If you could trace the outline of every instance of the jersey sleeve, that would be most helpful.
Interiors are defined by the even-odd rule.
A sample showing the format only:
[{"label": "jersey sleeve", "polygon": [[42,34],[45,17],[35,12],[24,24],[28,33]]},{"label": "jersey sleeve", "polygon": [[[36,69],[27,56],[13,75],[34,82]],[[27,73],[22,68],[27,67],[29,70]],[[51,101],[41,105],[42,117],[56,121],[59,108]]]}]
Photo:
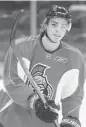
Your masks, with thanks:
[{"label": "jersey sleeve", "polygon": [[[76,66],[80,66],[78,68],[78,70],[74,70],[76,69],[68,70],[72,73],[69,73],[68,77],[66,76],[65,75],[66,80],[65,78],[65,83],[71,85],[69,86],[67,85],[63,87],[62,98],[62,115],[63,113],[62,125],[67,124],[65,125],[70,125],[67,127],[74,127],[79,126],[79,127],[81,126],[79,120],[79,113],[83,98],[84,94],[84,85],[86,74],[86,69],[83,57],[81,56],[80,56],[78,65]],[[61,126],[64,127],[66,126]]]},{"label": "jersey sleeve", "polygon": [[[26,84],[25,76],[25,72],[24,74],[22,67],[21,69],[21,65],[19,69],[19,65],[20,65],[18,60],[13,52],[11,46],[8,50],[8,51],[5,58],[4,65],[4,85],[6,89],[6,90],[9,95],[13,100],[16,103],[26,108],[28,108],[28,101],[27,101],[29,96],[33,93],[33,90],[31,86],[28,86],[28,84]],[[24,38],[22,42],[22,40],[20,37],[17,41],[16,39],[15,42],[18,46],[19,51],[21,52],[22,58],[23,59],[27,61],[25,61],[28,68],[29,70],[29,65],[31,57],[32,53],[31,55],[34,46],[35,45],[31,43],[34,43],[27,38]],[[20,73],[22,76],[19,75],[19,71]],[[22,72],[21,70],[22,68]]]}]

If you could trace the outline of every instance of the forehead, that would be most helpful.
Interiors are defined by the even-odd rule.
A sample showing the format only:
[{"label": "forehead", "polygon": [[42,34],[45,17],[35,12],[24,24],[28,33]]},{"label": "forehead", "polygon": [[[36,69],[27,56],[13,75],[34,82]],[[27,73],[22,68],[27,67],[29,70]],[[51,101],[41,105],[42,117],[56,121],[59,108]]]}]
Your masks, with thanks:
[{"label": "forehead", "polygon": [[68,23],[66,19],[58,17],[53,17],[55,18],[51,18],[50,21],[52,23],[60,24],[67,25]]}]

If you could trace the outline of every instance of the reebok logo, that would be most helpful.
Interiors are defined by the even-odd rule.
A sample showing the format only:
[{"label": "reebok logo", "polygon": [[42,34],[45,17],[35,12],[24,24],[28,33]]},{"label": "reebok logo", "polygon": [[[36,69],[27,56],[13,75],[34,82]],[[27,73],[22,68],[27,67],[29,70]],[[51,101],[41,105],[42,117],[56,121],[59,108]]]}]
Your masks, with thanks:
[{"label": "reebok logo", "polygon": [[51,60],[51,59],[58,62],[63,63],[67,63],[68,62],[68,58],[63,57],[59,56],[53,56],[52,54],[48,53],[46,54],[45,55],[47,60]]},{"label": "reebok logo", "polygon": [[63,63],[67,63],[68,62],[68,58],[60,57],[61,56],[57,56],[53,59],[56,61]]}]

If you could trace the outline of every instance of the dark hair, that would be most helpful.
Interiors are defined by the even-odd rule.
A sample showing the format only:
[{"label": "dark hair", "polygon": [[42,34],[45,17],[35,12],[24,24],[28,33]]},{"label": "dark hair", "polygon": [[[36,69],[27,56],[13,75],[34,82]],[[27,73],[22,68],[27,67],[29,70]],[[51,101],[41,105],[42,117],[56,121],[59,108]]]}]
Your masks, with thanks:
[{"label": "dark hair", "polygon": [[63,6],[53,5],[48,11],[45,16],[45,18],[42,23],[41,26],[41,31],[44,31],[45,27],[45,24],[49,24],[48,23],[51,18],[58,17],[65,18],[68,22],[69,23],[73,22],[72,21],[72,17],[68,9],[64,8]]},{"label": "dark hair", "polygon": [[63,6],[53,5],[52,8],[50,8],[48,12],[48,13],[44,16],[48,18],[55,17],[55,16],[64,18],[68,20],[71,20],[71,15],[68,9],[64,8]]}]

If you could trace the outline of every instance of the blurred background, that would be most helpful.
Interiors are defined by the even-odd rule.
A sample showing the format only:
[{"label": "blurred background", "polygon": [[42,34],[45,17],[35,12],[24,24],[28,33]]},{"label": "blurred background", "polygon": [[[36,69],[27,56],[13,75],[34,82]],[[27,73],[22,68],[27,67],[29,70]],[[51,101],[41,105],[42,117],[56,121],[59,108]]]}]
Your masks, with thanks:
[{"label": "blurred background", "polygon": [[[3,70],[4,60],[8,47],[9,49],[10,41],[10,36],[12,27],[17,16],[19,11],[22,9],[24,10],[24,11],[21,16],[17,25],[16,33],[16,37],[23,36],[21,35],[26,35],[31,36],[29,35],[34,35],[34,36],[38,34],[40,30],[40,25],[42,21],[44,18],[45,13],[47,12],[48,8],[54,4],[63,5],[61,6],[67,7],[70,11],[72,15],[72,29],[64,39],[67,43],[72,45],[80,49],[83,54],[86,63],[86,1],[53,1],[49,0],[51,1],[0,1],[0,89],[2,88],[3,80]],[[83,103],[80,114],[81,112],[80,118],[82,122],[82,127],[85,127],[85,117],[86,113],[85,111],[86,101],[86,97],[84,97]],[[84,86],[86,87],[86,85]],[[84,89],[86,90],[86,88]]]}]

